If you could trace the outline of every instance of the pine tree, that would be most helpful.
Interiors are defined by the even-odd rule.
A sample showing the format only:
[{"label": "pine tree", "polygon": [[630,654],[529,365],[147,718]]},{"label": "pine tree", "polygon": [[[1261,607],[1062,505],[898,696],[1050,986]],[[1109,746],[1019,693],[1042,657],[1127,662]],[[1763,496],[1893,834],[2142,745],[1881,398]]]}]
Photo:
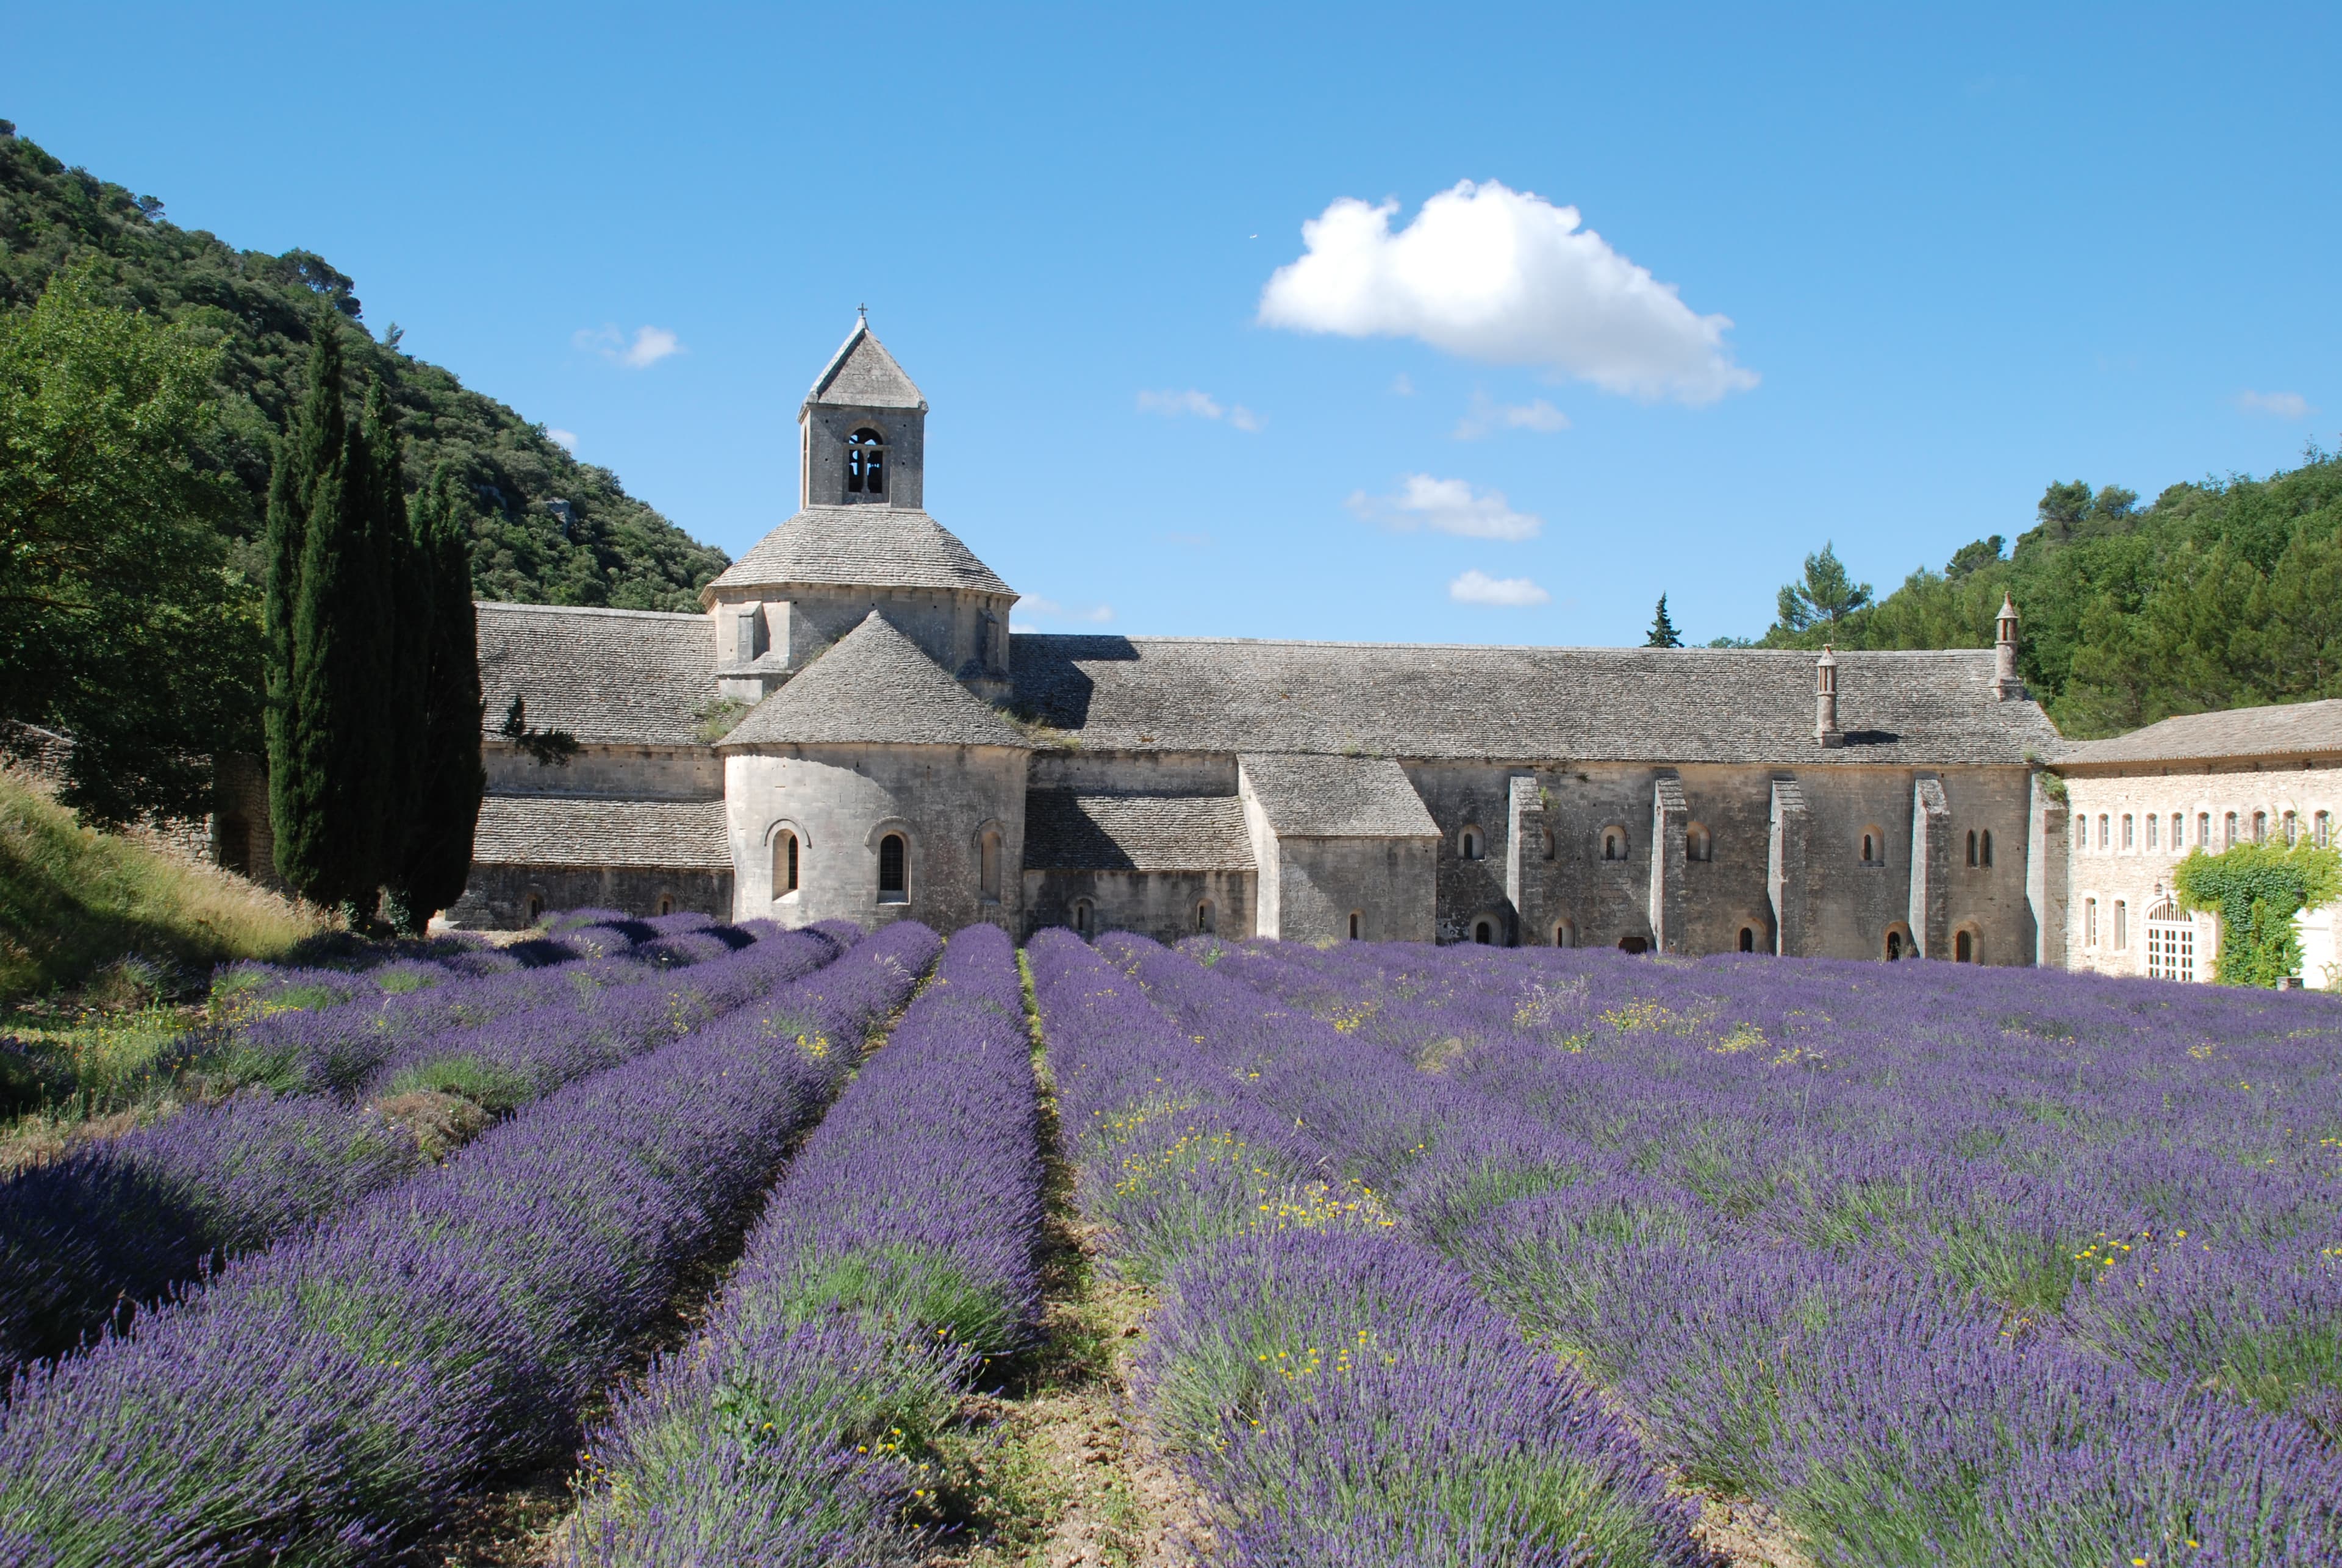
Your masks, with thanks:
[{"label": "pine tree", "polygon": [[390,684],[389,612],[378,524],[385,485],[395,486],[395,450],[376,454],[364,428],[349,431],[345,417],[340,457],[314,487],[300,551],[298,585],[293,603],[286,744],[271,756],[278,869],[305,898],[339,905],[355,925],[370,920],[382,880],[385,814],[388,807],[386,694]]},{"label": "pine tree", "polygon": [[468,545],[470,532],[455,475],[443,464],[415,500],[413,536],[420,572],[427,578],[432,608],[424,694],[420,773],[402,862],[393,874],[389,901],[394,917],[404,930],[419,931],[431,914],[455,903],[468,881],[475,826],[485,782],[480,754],[484,705],[479,673]]},{"label": "pine tree", "polygon": [[1646,635],[1646,646],[1655,648],[1680,648],[1683,644],[1679,633],[1668,615],[1666,594],[1662,594],[1657,602],[1654,622]]}]

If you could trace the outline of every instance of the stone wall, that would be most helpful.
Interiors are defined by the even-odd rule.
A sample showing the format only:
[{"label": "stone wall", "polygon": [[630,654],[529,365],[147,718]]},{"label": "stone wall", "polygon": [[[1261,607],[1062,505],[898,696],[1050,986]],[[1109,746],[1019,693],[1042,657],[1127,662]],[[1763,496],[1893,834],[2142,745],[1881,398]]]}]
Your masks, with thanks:
[{"label": "stone wall", "polygon": [[[737,877],[736,918],[771,917],[793,927],[831,918],[855,921],[868,928],[909,916],[946,932],[982,921],[1021,931],[1026,752],[1003,746],[875,745],[789,746],[726,757],[727,836]],[[879,901],[880,841],[889,833],[902,833],[907,844],[907,898],[898,903]],[[773,844],[783,831],[796,833],[800,843],[799,889],[776,896]],[[997,896],[987,896],[980,884],[981,835],[988,831],[1001,837]]]},{"label": "stone wall", "polygon": [[459,929],[511,930],[528,928],[545,912],[584,908],[610,908],[638,915],[686,912],[705,913],[726,920],[733,917],[732,873],[613,867],[475,865],[463,897],[445,914],[448,924]]},{"label": "stone wall", "polygon": [[664,747],[585,744],[566,764],[542,764],[509,743],[493,739],[484,742],[482,758],[490,794],[602,794],[632,799],[712,800],[723,795],[724,777],[722,759],[709,746]]},{"label": "stone wall", "polygon": [[[2342,841],[2342,768],[2305,766],[2298,762],[2127,774],[2107,768],[2077,768],[2066,774],[2067,800],[2053,805],[2065,834],[2065,951],[2067,966],[2112,975],[2147,974],[2146,915],[2169,893],[2175,864],[2199,844],[2216,854],[2227,845],[2231,814],[2238,843],[2254,839],[2256,814],[2267,841],[2283,844],[2286,813],[2293,813],[2297,836],[2315,837],[2317,813],[2326,812],[2329,842]],[[2208,915],[2196,917],[2196,977],[2208,981],[2217,923]],[[2171,817],[2180,816],[2183,843],[2172,843]],[[2211,842],[2202,844],[2207,817]]]},{"label": "stone wall", "polygon": [[1243,871],[1151,872],[1052,870],[1026,872],[1023,876],[1025,901],[1023,936],[1053,925],[1080,930],[1077,904],[1086,900],[1090,912],[1090,934],[1126,930],[1168,944],[1198,934],[1198,907],[1209,903],[1211,933],[1232,937],[1251,936],[1256,925],[1254,874]]},{"label": "stone wall", "polygon": [[916,409],[865,409],[817,404],[805,409],[801,417],[801,505],[809,506],[847,505],[846,439],[859,428],[873,427],[880,433],[885,448],[886,494],[882,498],[852,497],[851,504],[923,509],[924,430],[925,412]]}]

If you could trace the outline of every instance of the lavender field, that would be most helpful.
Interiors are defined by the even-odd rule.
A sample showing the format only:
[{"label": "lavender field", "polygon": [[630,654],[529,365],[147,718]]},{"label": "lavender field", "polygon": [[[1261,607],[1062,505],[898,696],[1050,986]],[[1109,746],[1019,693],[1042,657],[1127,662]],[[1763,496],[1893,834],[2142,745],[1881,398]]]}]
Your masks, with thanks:
[{"label": "lavender field", "polygon": [[[0,1344],[16,1363],[0,1414],[0,1567],[166,1563],[919,1564],[1170,1561],[1286,1565],[2224,1565],[2342,1563],[2342,1008],[2327,998],[1935,964],[1632,957],[1616,953],[1036,936],[1021,957],[1005,935],[628,921],[585,913],[515,948],[353,969],[232,971],[242,1021],[206,1046],[218,1095],[0,1184]],[[1073,1520],[1050,1469],[1063,1368],[1082,1358],[1116,1414],[1076,1446],[1125,1501],[1108,1522]],[[398,1106],[465,1104],[466,1130],[434,1144]],[[516,1487],[556,1499],[525,1527],[487,1528]]]}]

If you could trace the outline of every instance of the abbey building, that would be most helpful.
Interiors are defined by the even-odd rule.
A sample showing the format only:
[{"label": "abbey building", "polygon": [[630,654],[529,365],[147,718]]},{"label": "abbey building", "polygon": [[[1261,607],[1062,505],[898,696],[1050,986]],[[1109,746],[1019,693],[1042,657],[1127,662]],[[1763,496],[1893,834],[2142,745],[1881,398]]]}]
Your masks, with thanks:
[{"label": "abbey building", "polygon": [[865,323],[824,369],[799,413],[800,507],[704,591],[701,615],[482,604],[481,663],[492,723],[517,694],[533,723],[570,732],[582,749],[566,766],[544,765],[492,734],[473,884],[450,917],[459,925],[515,926],[552,907],[696,908],[739,918],[998,924],[1020,937],[1037,928],[1537,944],[1877,957],[1919,954],[1995,964],[2067,962],[2069,809],[2038,771],[2062,741],[2015,676],[2016,613],[2005,612],[1997,650],[1865,653],[1459,646],[1011,634],[1016,591],[922,507],[926,402]]}]

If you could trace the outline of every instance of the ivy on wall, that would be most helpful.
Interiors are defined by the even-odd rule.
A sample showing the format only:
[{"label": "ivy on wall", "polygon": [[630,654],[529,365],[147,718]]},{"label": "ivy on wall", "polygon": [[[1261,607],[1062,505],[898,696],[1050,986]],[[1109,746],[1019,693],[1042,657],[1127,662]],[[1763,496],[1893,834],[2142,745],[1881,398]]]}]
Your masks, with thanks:
[{"label": "ivy on wall", "polygon": [[2217,911],[2223,924],[2214,977],[2219,984],[2274,988],[2283,977],[2299,973],[2304,957],[2293,923],[2296,914],[2342,897],[2342,854],[2303,842],[2290,849],[2270,844],[2240,844],[2215,855],[2196,849],[2175,867],[2174,887],[2182,906],[2191,911]]}]

